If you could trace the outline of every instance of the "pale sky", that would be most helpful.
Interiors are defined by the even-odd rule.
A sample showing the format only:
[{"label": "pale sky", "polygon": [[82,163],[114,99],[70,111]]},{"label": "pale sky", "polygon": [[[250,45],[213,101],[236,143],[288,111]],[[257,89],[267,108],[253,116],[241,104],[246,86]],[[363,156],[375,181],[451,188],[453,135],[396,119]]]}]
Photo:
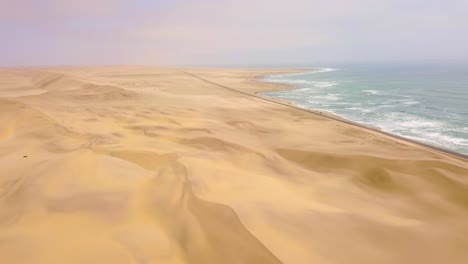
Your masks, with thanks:
[{"label": "pale sky", "polygon": [[425,62],[425,61],[468,62],[468,0],[268,0],[72,0],[0,0],[0,66],[82,65],[133,64],[169,65],[226,65],[305,64],[312,65],[352,63]]}]

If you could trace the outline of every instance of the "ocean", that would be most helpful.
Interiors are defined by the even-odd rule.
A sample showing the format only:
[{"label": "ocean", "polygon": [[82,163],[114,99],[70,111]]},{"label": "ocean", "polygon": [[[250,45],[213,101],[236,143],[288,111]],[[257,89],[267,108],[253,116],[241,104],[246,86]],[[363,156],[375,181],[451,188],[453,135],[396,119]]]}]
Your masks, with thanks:
[{"label": "ocean", "polygon": [[361,66],[354,65],[331,68],[322,68],[315,72],[266,76],[261,80],[267,82],[289,84],[297,88],[285,91],[265,92],[261,95],[289,101],[300,107],[325,111],[355,122],[376,127],[384,131],[397,135],[464,154],[468,154],[468,66],[417,66],[413,65]]}]

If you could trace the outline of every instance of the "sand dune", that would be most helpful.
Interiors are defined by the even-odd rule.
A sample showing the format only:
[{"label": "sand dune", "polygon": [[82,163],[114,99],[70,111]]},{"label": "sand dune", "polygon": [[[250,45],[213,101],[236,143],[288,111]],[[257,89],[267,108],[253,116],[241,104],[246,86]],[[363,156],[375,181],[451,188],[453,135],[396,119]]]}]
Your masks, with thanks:
[{"label": "sand dune", "polygon": [[247,93],[286,88],[278,85],[259,83],[254,78],[264,74],[292,71],[196,69],[168,69],[145,67],[88,67],[81,68],[25,69],[0,70],[0,263],[361,263],[467,263],[468,227],[468,164],[466,160],[371,131],[254,98],[223,88],[217,84]]}]

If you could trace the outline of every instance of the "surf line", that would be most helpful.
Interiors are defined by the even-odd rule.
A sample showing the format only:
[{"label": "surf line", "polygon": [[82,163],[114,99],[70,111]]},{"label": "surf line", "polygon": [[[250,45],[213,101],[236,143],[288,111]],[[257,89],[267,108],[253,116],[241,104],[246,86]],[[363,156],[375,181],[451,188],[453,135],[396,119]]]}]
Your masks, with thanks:
[{"label": "surf line", "polygon": [[384,131],[370,127],[365,126],[356,122],[331,116],[326,115],[321,112],[303,108],[293,105],[288,104],[272,99],[256,95],[251,93],[245,92],[229,87],[216,83],[199,76],[195,74],[180,70],[178,71],[180,72],[208,83],[222,88],[233,92],[238,93],[275,104],[298,110],[304,112],[322,117],[327,119],[336,121],[350,125],[354,126],[360,129],[368,130],[382,134],[388,136],[392,138],[397,139],[414,144],[429,150],[437,152],[441,152],[448,155],[463,159],[468,160],[468,155],[457,152],[428,144],[407,138]]}]

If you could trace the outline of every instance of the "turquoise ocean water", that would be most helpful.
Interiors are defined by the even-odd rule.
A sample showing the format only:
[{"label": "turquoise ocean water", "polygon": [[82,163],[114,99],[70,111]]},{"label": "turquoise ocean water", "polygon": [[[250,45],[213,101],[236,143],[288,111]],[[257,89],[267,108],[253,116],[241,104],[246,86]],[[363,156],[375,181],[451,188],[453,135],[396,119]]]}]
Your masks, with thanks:
[{"label": "turquoise ocean water", "polygon": [[347,66],[332,68],[325,68],[313,73],[305,73],[267,76],[261,81],[290,84],[297,88],[292,90],[275,92],[266,92],[261,95],[289,101],[301,107],[331,112],[343,118],[363,124],[377,127],[384,131],[468,155],[468,66],[391,66]]}]

